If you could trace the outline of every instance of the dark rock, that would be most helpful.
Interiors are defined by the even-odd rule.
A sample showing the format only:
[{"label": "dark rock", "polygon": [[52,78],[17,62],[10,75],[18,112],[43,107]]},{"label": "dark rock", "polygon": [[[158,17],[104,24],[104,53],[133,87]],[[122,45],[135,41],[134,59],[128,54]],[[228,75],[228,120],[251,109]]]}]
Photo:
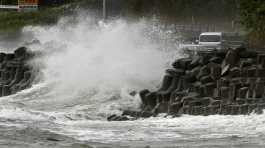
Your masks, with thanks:
[{"label": "dark rock", "polygon": [[189,103],[193,101],[196,100],[196,98],[192,96],[186,96],[188,97],[183,97],[181,102],[183,102],[183,106],[188,106],[191,104]]},{"label": "dark rock", "polygon": [[173,78],[171,75],[165,75],[163,79],[161,87],[157,90],[159,91],[163,91],[167,90],[170,86],[172,82]]},{"label": "dark rock", "polygon": [[263,82],[257,81],[255,86],[254,93],[255,98],[263,98],[264,97],[265,83]]},{"label": "dark rock", "polygon": [[5,59],[6,54],[4,53],[0,53],[0,63],[2,63]]},{"label": "dark rock", "polygon": [[169,76],[177,77],[181,76],[185,74],[185,71],[181,69],[167,69],[166,72]]},{"label": "dark rock", "polygon": [[263,102],[262,104],[258,104],[258,114],[262,114],[264,109],[265,109],[265,104]]},{"label": "dark rock", "polygon": [[225,76],[229,73],[230,65],[226,65],[224,66],[223,66],[221,74],[221,76]]},{"label": "dark rock", "polygon": [[127,117],[125,116],[121,116],[117,118],[116,121],[126,121],[131,120]]},{"label": "dark rock", "polygon": [[238,67],[234,67],[230,69],[229,75],[232,77],[240,77],[241,71],[242,70]]},{"label": "dark rock", "polygon": [[177,89],[179,91],[183,90],[190,89],[191,85],[189,82],[190,81],[189,78],[185,77],[187,76],[184,76],[180,77],[179,81],[179,85]]},{"label": "dark rock", "polygon": [[157,100],[156,99],[156,92],[150,92],[152,93],[147,93],[144,99],[146,100],[142,101],[146,103],[145,105],[152,107],[155,107],[156,105]]},{"label": "dark rock", "polygon": [[171,103],[178,102],[180,102],[183,97],[187,95],[187,92],[179,91],[176,91],[172,92],[172,93],[170,97],[170,99]]},{"label": "dark rock", "polygon": [[209,60],[209,61],[213,63],[220,64],[222,63],[223,59],[219,57],[214,57]]},{"label": "dark rock", "polygon": [[[11,95],[21,90],[23,90],[29,88],[32,84],[34,80],[35,76],[33,76],[39,74],[34,72],[33,71],[33,67],[29,66],[28,63],[29,58],[26,58],[29,53],[24,46],[14,51],[14,53],[0,53],[0,72],[1,76],[0,81],[0,92],[1,90],[0,96],[6,96]],[[33,58],[35,54],[31,53],[31,58]]]},{"label": "dark rock", "polygon": [[218,50],[216,53],[216,56],[222,58],[220,59],[224,59],[227,53],[227,51]]},{"label": "dark rock", "polygon": [[[134,97],[135,96],[137,95],[137,91],[131,91],[129,94],[129,95]],[[25,78],[25,73],[24,76]]]},{"label": "dark rock", "polygon": [[230,89],[229,102],[232,102],[236,100],[237,96],[237,91],[242,87],[240,83],[234,83],[230,84]]},{"label": "dark rock", "polygon": [[1,81],[4,82],[2,81],[7,81],[10,77],[11,75],[9,71],[4,71],[3,70],[2,75],[1,79],[2,77]]},{"label": "dark rock", "polygon": [[255,76],[260,77],[265,77],[265,68],[257,68],[257,74],[256,72],[257,75]]},{"label": "dark rock", "polygon": [[184,76],[183,77],[187,83],[191,83],[189,84],[196,82],[197,81],[196,76],[191,75],[191,73],[188,74]]},{"label": "dark rock", "polygon": [[196,115],[196,112],[195,107],[190,106],[189,109],[189,111],[188,111],[190,115]]},{"label": "dark rock", "polygon": [[221,79],[217,81],[217,86],[218,88],[225,87],[229,87],[230,82],[228,78],[223,78],[225,77],[221,78]]},{"label": "dark rock", "polygon": [[221,87],[220,90],[220,98],[221,96],[222,100],[226,101],[229,99],[230,93],[229,95],[230,89],[229,87]]},{"label": "dark rock", "polygon": [[257,52],[253,51],[249,51],[245,50],[246,51],[240,51],[239,54],[240,58],[256,58],[257,56]]},{"label": "dark rock", "polygon": [[192,106],[206,106],[210,105],[210,104],[212,100],[212,98],[208,97],[204,97],[206,98],[202,98],[198,99],[200,98],[194,99],[193,100],[195,101],[189,101],[189,105]]},{"label": "dark rock", "polygon": [[257,108],[257,104],[250,104],[248,107],[248,113],[250,114],[251,113],[255,113],[255,109]]},{"label": "dark rock", "polygon": [[211,76],[207,75],[209,76],[205,76],[201,77],[200,82],[203,84],[210,83],[214,81]]},{"label": "dark rock", "polygon": [[175,114],[179,113],[179,112],[182,107],[182,103],[177,102],[175,103],[170,104],[169,109],[169,113],[171,114]]},{"label": "dark rock", "polygon": [[251,66],[255,63],[255,60],[251,59],[243,59],[245,60],[240,60],[240,68],[243,68]]},{"label": "dark rock", "polygon": [[177,89],[178,89],[179,83],[179,79],[178,77],[174,77],[170,86],[167,90],[163,91],[161,91],[157,92],[157,97],[160,103],[161,102],[166,102],[170,101],[170,99],[171,93]]},{"label": "dark rock", "polygon": [[204,112],[204,108],[200,106],[196,106],[194,107],[193,108],[193,115],[202,115]]},{"label": "dark rock", "polygon": [[247,76],[250,77],[255,77],[256,75],[257,68],[255,67],[251,67],[249,68],[248,68],[247,72]]},{"label": "dark rock", "polygon": [[11,71],[5,71],[3,74],[2,81],[1,79],[0,85],[3,85],[1,86],[5,85],[9,85],[12,81],[13,80],[12,73]]},{"label": "dark rock", "polygon": [[174,77],[171,84],[167,90],[166,91],[167,93],[171,93],[178,88],[179,84],[180,78],[176,77]]},{"label": "dark rock", "polygon": [[244,68],[241,68],[241,75],[240,73],[241,77],[248,77],[248,67]]},{"label": "dark rock", "polygon": [[15,58],[25,58],[25,57],[27,53],[27,48],[25,47],[21,47],[17,49],[14,51]]},{"label": "dark rock", "polygon": [[201,57],[200,56],[197,56],[193,57],[193,58],[189,66],[191,68],[198,67],[200,64]]},{"label": "dark rock", "polygon": [[57,142],[62,141],[62,140],[51,137],[46,138],[48,139],[46,140],[51,141]]},{"label": "dark rock", "polygon": [[6,54],[6,57],[5,55],[4,61],[10,61],[14,59],[15,57],[15,55],[13,54]]},{"label": "dark rock", "polygon": [[189,65],[192,61],[192,59],[188,58],[181,58],[183,59],[179,59],[175,61],[172,65],[174,68],[179,69],[179,68],[182,69],[186,69],[190,66]]},{"label": "dark rock", "polygon": [[155,116],[155,114],[151,112],[145,111],[144,110],[141,114],[141,117],[145,118],[149,118],[150,117]]},{"label": "dark rock", "polygon": [[213,97],[214,96],[214,92],[216,87],[216,83],[208,83],[203,86],[204,88],[203,87],[204,91],[203,89],[203,94],[208,97]]},{"label": "dark rock", "polygon": [[193,92],[196,92],[200,94],[203,94],[203,84],[202,86],[201,82],[196,82],[192,84]]},{"label": "dark rock", "polygon": [[147,111],[138,111],[124,110],[121,116],[124,117],[124,116],[128,117],[126,116],[134,117],[134,119],[141,118],[147,118],[153,116],[155,116],[155,114],[151,112]]},{"label": "dark rock", "polygon": [[231,115],[232,111],[232,106],[230,105],[226,105],[224,109],[224,115]]},{"label": "dark rock", "polygon": [[180,66],[184,69],[188,69],[190,64],[192,61],[192,59],[188,58],[184,58],[180,60]]},{"label": "dark rock", "polygon": [[221,110],[220,112],[220,106],[209,106],[209,114],[211,115],[220,114]]},{"label": "dark rock", "polygon": [[210,75],[211,71],[209,67],[206,65],[202,67],[201,67],[200,71],[196,77],[198,80],[202,77],[205,76]]},{"label": "dark rock", "polygon": [[203,111],[202,115],[206,116],[210,115],[210,107],[203,107]]},{"label": "dark rock", "polygon": [[262,109],[258,107],[255,109],[255,113],[258,114],[263,114],[263,109]]},{"label": "dark rock", "polygon": [[212,55],[208,54],[201,54],[201,58],[202,57],[200,61],[200,64],[203,65],[207,65],[210,61],[210,60],[212,57]]},{"label": "dark rock", "polygon": [[229,50],[227,53],[225,58],[223,62],[223,65],[229,65],[233,67],[235,64],[236,66],[236,64],[239,60],[239,56],[237,52],[235,51],[237,50]]},{"label": "dark rock", "polygon": [[191,76],[196,77],[200,72],[201,67],[200,66],[193,68],[190,72]]},{"label": "dark rock", "polygon": [[127,118],[129,117],[123,116],[112,115],[108,117],[107,120],[110,121],[127,121],[131,119]]},{"label": "dark rock", "polygon": [[21,69],[17,69],[15,75],[14,79],[9,85],[9,87],[11,87],[16,84],[17,84],[23,79],[24,75],[24,71]]},{"label": "dark rock", "polygon": [[2,89],[2,96],[6,96],[11,95],[11,91],[9,86],[8,85],[4,85]]},{"label": "dark rock", "polygon": [[196,93],[191,93],[187,94],[187,96],[183,97],[181,101],[183,104],[183,106],[189,103],[190,102],[195,100],[200,94]]},{"label": "dark rock", "polygon": [[122,116],[129,116],[138,118],[141,117],[141,112],[137,111],[125,110],[124,110],[122,114]]},{"label": "dark rock", "polygon": [[240,110],[240,106],[238,105],[232,105],[231,108],[231,115],[238,115]]},{"label": "dark rock", "polygon": [[182,109],[182,113],[185,114],[191,114],[191,110],[189,106],[184,107]]},{"label": "dark rock", "polygon": [[252,98],[247,98],[246,100],[247,104],[255,104],[256,103],[256,99]]},{"label": "dark rock", "polygon": [[214,106],[220,106],[222,102],[223,101],[218,100],[214,100],[210,102],[212,103],[209,105]]},{"label": "dark rock", "polygon": [[13,84],[10,84],[11,88],[11,90],[12,94],[17,92],[21,90],[27,89],[27,88],[31,87],[31,85],[33,82],[34,78],[32,76],[32,72],[30,71],[28,71],[24,73],[24,76],[22,80],[18,83],[11,85]]},{"label": "dark rock", "polygon": [[236,98],[236,104],[241,105],[246,104],[246,99],[238,98]]},{"label": "dark rock", "polygon": [[254,94],[254,92],[256,84],[257,78],[248,78],[246,83],[250,86],[247,87],[249,87],[248,96],[248,98],[252,98],[255,97]]},{"label": "dark rock", "polygon": [[139,95],[142,101],[142,103],[146,105],[147,104],[146,100],[146,96],[149,92],[150,94],[150,91],[146,89],[141,91],[140,90]]},{"label": "dark rock", "polygon": [[216,66],[212,66],[211,69],[211,77],[215,80],[216,80],[220,79],[222,71],[222,69],[220,65],[214,65]]},{"label": "dark rock", "polygon": [[247,114],[248,114],[248,107],[250,106],[246,105],[241,105],[239,109],[239,113],[244,115]]},{"label": "dark rock", "polygon": [[260,64],[264,69],[265,67],[265,54],[258,54],[257,63],[258,64]]},{"label": "dark rock", "polygon": [[[230,49],[221,53],[217,52],[199,52],[193,59],[187,58],[178,59],[173,64],[174,69],[170,69],[166,70],[166,75],[163,80],[161,88],[154,92],[150,92],[146,90],[139,93],[144,105],[142,111],[147,111],[148,115],[144,117],[154,116],[158,113],[167,113],[178,117],[182,114],[199,115],[212,115],[219,114],[230,115],[247,114],[251,112],[260,113],[265,107],[265,97],[264,93],[265,87],[265,54],[248,51],[243,48],[238,48],[236,49]],[[129,112],[127,115],[137,118],[143,116],[141,112]],[[11,67],[4,64],[3,68]],[[115,120],[120,120],[119,115]],[[5,75],[1,71],[1,75]]]},{"label": "dark rock", "polygon": [[162,103],[158,103],[156,107],[154,109],[154,113],[157,113],[155,114],[160,113],[168,113],[169,109],[169,103],[167,102],[160,102]]}]

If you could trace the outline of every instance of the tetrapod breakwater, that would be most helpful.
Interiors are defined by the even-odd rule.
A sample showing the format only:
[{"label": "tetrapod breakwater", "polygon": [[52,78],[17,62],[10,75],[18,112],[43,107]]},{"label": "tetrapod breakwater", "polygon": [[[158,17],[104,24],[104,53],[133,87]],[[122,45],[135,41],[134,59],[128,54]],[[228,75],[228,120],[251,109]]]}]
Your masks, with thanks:
[{"label": "tetrapod breakwater", "polygon": [[0,55],[0,96],[6,96],[14,94],[20,91],[31,87],[33,83],[37,73],[36,72],[36,68],[32,67],[29,63],[30,60],[34,57],[34,53],[30,51],[25,47],[21,47],[17,49],[12,53],[7,53],[1,52]]},{"label": "tetrapod breakwater", "polygon": [[113,115],[108,118],[109,121],[133,120],[142,117],[148,117],[155,116],[160,113],[165,113],[173,116],[178,117],[184,114],[195,115],[203,115],[203,116],[219,114],[224,115],[235,115],[255,113],[262,113],[263,109],[265,109],[265,94],[264,90],[265,86],[265,52],[254,51],[243,48],[236,48],[223,51],[211,52],[198,52],[198,54],[185,58],[178,59],[172,63],[172,68],[166,70],[163,80],[159,89],[155,91],[150,91],[146,89],[139,92],[142,103],[141,111],[124,111],[121,116]]}]

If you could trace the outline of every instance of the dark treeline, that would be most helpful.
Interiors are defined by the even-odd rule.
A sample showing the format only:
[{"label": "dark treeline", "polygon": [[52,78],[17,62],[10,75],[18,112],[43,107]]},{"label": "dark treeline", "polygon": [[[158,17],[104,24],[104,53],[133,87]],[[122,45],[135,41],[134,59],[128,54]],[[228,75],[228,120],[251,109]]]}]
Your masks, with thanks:
[{"label": "dark treeline", "polygon": [[167,20],[179,21],[188,20],[192,19],[190,18],[201,20],[215,20],[222,19],[220,20],[227,19],[235,19],[237,15],[237,0],[127,0],[124,5],[123,12],[130,14],[134,14],[138,16],[142,16],[151,15],[155,14]]},{"label": "dark treeline", "polygon": [[74,0],[39,0],[39,5],[42,7],[49,6],[53,6],[62,5],[63,4],[72,2]]},{"label": "dark treeline", "polygon": [[[126,17],[127,16],[131,18],[148,17],[155,15],[166,21],[189,21],[192,19],[195,21],[209,21],[214,20],[212,21],[221,20],[236,20],[238,12],[238,0],[107,0],[107,7],[108,15],[113,16],[118,14]],[[80,4],[81,2],[83,7],[88,6],[96,8],[100,10],[102,6],[102,0],[79,0]]]},{"label": "dark treeline", "polygon": [[[265,0],[106,0],[107,4],[107,15],[110,17],[121,17],[132,19],[136,19],[144,17],[149,17],[155,16],[162,22],[172,24],[189,24],[193,23],[198,24],[208,24],[230,26],[234,26],[230,24],[236,24],[236,27],[240,28],[244,26],[247,32],[252,36],[251,38],[255,41],[260,40],[258,44],[264,45],[265,39],[265,18]],[[58,5],[70,3],[76,3],[78,7],[82,7],[85,9],[94,9],[96,13],[100,16],[102,15],[102,4],[103,0],[39,0],[40,7],[58,6]],[[18,0],[1,0],[2,4],[16,4]],[[241,23],[243,26],[238,27]]]},{"label": "dark treeline", "polygon": [[[198,19],[200,20],[205,19],[209,20],[216,19],[235,19],[237,12],[237,6],[238,0],[106,0],[108,9],[109,15],[114,15],[119,14],[124,16],[137,17],[149,16],[154,14],[158,16],[162,19],[169,20],[177,21],[189,19],[188,20],[192,18],[196,20]],[[67,3],[75,2],[80,3],[84,7],[95,8],[99,10],[101,9],[103,0],[39,0],[39,4],[41,7],[59,5]],[[17,0],[0,0],[4,4],[17,4]]]},{"label": "dark treeline", "polygon": [[240,18],[241,22],[244,26],[248,32],[249,39],[251,43],[259,47],[263,47],[265,50],[265,0],[241,0],[240,3]]},{"label": "dark treeline", "polygon": [[19,0],[0,0],[1,5],[17,5],[18,1]]}]

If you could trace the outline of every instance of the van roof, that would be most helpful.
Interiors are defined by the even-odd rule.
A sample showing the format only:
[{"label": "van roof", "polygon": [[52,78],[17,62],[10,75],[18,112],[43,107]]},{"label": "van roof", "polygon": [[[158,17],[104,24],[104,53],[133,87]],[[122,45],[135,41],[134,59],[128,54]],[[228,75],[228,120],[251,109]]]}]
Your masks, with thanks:
[{"label": "van roof", "polygon": [[199,35],[216,35],[221,36],[222,34],[222,32],[204,32]]}]

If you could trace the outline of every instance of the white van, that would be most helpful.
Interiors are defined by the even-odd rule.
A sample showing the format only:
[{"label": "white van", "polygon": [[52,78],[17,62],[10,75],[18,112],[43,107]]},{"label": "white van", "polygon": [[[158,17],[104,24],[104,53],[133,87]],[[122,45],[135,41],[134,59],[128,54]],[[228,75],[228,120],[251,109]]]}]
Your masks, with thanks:
[{"label": "white van", "polygon": [[198,40],[195,41],[195,43],[189,44],[180,44],[180,48],[182,48],[184,52],[185,53],[193,55],[198,53],[199,52],[204,52],[221,51],[225,51],[230,48],[246,47],[245,43],[241,36],[236,33],[232,33],[214,32],[204,32],[199,35]]},{"label": "white van", "polygon": [[198,45],[204,48],[209,49],[217,49],[217,50],[221,49],[232,48],[236,48],[242,46],[244,46],[242,37],[235,33],[231,33],[213,32],[205,32],[200,34],[199,39],[197,42]]}]

